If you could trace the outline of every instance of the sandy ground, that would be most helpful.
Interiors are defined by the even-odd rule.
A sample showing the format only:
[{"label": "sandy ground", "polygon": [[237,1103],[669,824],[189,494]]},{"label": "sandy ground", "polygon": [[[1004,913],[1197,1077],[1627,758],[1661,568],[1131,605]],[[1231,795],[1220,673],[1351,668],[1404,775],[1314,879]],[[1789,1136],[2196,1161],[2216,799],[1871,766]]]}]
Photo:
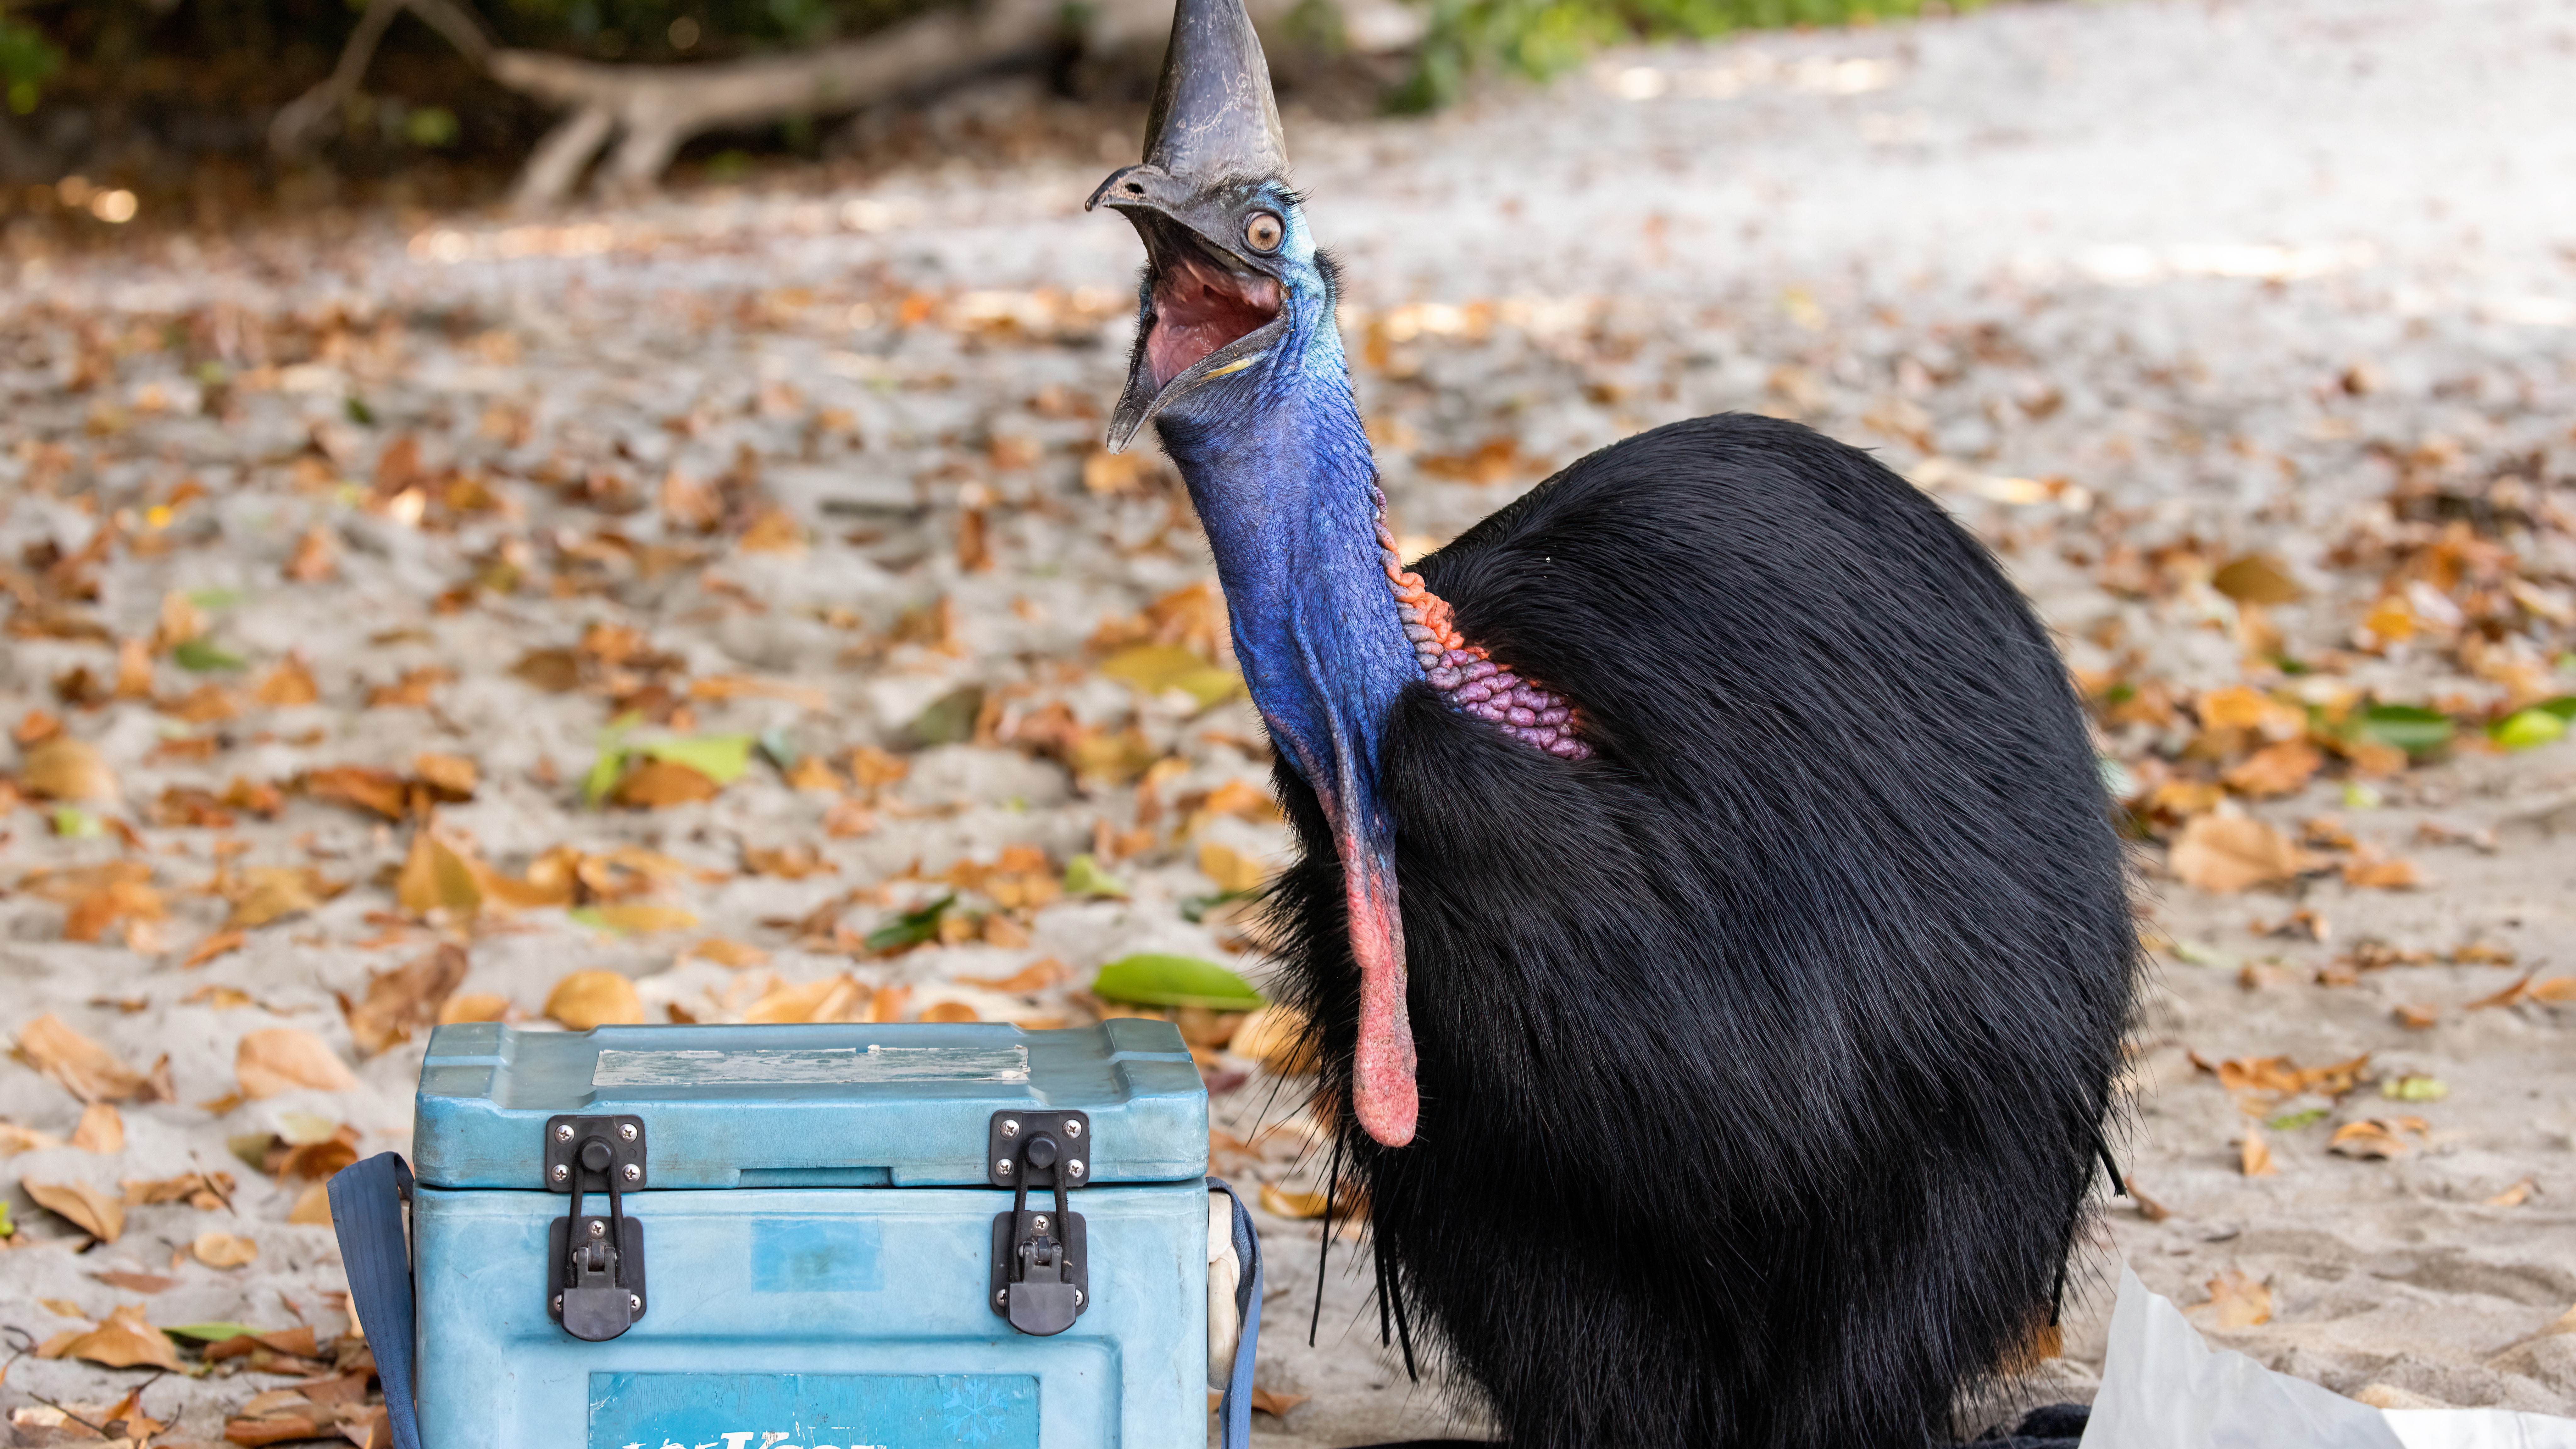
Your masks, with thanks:
[{"label": "sandy ground", "polygon": [[[26,802],[0,825],[0,1024],[15,1038],[50,1013],[140,1072],[166,1054],[173,1101],[122,1096],[119,1147],[56,1077],[0,1064],[16,1243],[0,1257],[0,1320],[19,1349],[141,1303],[151,1322],[344,1326],[328,1229],[287,1220],[309,1186],[262,1148],[354,1128],[360,1152],[406,1145],[418,1039],[362,1056],[338,998],[453,941],[470,963],[455,993],[536,1023],[567,972],[618,972],[653,1018],[943,1010],[1032,1023],[1084,1020],[1091,969],[1130,950],[1177,950],[1259,970],[1226,921],[1182,909],[1284,837],[1244,795],[1267,768],[1248,708],[1100,667],[1142,641],[1223,663],[1203,548],[1167,477],[1092,456],[1124,366],[1133,239],[1077,207],[1105,160],[995,170],[964,161],[845,192],[730,190],[528,224],[482,216],[16,261],[0,354],[0,528],[16,602],[0,682],[19,792],[61,789],[47,731],[91,746],[118,799]],[[1505,93],[1424,123],[1294,124],[1301,184],[1347,267],[1356,373],[1408,545],[1435,544],[1579,453],[1658,422],[1733,407],[1798,415],[1907,469],[1992,541],[2065,638],[2137,811],[2156,973],[2121,1155],[2151,1208],[2107,1202],[2054,1359],[2022,1395],[2083,1399],[2098,1368],[2115,1251],[2225,1343],[2342,1391],[2395,1401],[2576,1411],[2576,1334],[2544,1332],[2576,1299],[2576,1070],[2569,1053],[2576,746],[2485,749],[2475,726],[2576,686],[2576,201],[2575,4],[2031,5],[1958,21],[1615,56],[1545,93]],[[1305,1401],[1255,1422],[1262,1443],[1340,1445],[1467,1429],[1380,1351],[1360,1253],[1340,1248],[1308,1350],[1317,1226],[1272,1216],[1262,1386]],[[647,809],[587,805],[580,787],[603,750],[733,734],[768,743],[714,798]],[[439,847],[519,881],[582,853],[581,908],[403,889],[423,849],[424,753],[473,762],[473,791],[436,809]],[[93,1418],[149,1374],[25,1355],[0,1384],[21,1438],[49,1443],[48,1403]],[[136,1205],[105,1245],[34,1203],[27,1184],[117,1186],[223,1170],[225,1202]],[[144,1393],[168,1440],[214,1440],[252,1394],[291,1381],[235,1364]],[[2466,733],[2410,766],[2335,742],[2354,701],[2437,707]],[[355,1079],[234,1101],[247,1033],[310,1032]],[[2218,895],[2167,849],[2210,821],[2254,821],[2266,882]],[[949,937],[891,956],[864,937],[955,889]],[[1277,1138],[1219,1169],[1305,1189],[1315,1167]],[[2300,596],[2252,608],[2212,578],[2252,553]],[[374,813],[316,783],[342,765],[387,772],[393,805]],[[1103,856],[1126,897],[1066,895],[1059,874],[1083,851]],[[2235,771],[2309,731],[2327,747],[2271,783]],[[1259,1074],[1218,1102],[1241,1137],[1276,1097]],[[253,1239],[255,1262],[218,1269],[187,1251],[207,1231]],[[232,923],[240,946],[188,964]]]}]

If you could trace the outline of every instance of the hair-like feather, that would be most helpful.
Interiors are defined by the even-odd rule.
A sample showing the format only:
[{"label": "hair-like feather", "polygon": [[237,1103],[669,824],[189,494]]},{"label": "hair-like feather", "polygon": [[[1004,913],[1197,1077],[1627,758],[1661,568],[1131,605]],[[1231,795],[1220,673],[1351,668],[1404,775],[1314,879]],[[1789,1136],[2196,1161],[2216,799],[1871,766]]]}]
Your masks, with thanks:
[{"label": "hair-like feather", "polygon": [[1286,996],[1308,1014],[1345,1154],[1414,1319],[1521,1448],[1875,1449],[1914,1445],[2042,1324],[2081,1217],[2138,967],[2123,857],[2084,722],[2049,639],[1987,552],[1936,506],[1869,456],[1791,423],[1731,414],[1657,429],[1583,459],[1417,566],[1471,641],[1575,703],[1592,759],[1550,759],[1409,685],[1386,728],[1377,784],[1393,815],[1422,1110],[1414,1143],[1384,1149],[1347,1116],[1358,995],[1332,838],[1309,784],[1284,763],[1276,778],[1304,855],[1275,885],[1270,911]]}]

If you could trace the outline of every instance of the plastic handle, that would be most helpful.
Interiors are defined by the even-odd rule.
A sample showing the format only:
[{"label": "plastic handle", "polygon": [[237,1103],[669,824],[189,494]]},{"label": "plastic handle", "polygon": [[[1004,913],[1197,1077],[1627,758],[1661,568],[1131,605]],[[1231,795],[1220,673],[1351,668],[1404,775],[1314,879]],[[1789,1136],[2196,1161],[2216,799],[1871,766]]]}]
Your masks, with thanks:
[{"label": "plastic handle", "polygon": [[1241,1327],[1227,1388],[1220,1401],[1223,1449],[1248,1449],[1253,1382],[1262,1298],[1262,1266],[1258,1237],[1247,1209],[1228,1183],[1211,1176],[1205,1180],[1209,1190],[1223,1192],[1232,1204],[1234,1249],[1245,1270],[1238,1278],[1235,1296]]},{"label": "plastic handle", "polygon": [[414,1185],[411,1171],[399,1154],[385,1153],[354,1164],[331,1177],[327,1189],[331,1213],[346,1272],[352,1306],[367,1339],[383,1388],[394,1449],[421,1449],[414,1392],[415,1340],[415,1298],[402,1208]]}]

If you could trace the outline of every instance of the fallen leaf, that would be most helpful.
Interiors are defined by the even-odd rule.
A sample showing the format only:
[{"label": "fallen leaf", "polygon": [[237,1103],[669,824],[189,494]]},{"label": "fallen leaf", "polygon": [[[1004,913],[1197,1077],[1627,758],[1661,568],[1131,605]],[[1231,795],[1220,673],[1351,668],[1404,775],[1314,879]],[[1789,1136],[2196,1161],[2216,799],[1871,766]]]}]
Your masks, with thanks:
[{"label": "fallen leaf", "polygon": [[261,1100],[302,1089],[344,1091],[360,1085],[354,1075],[329,1046],[312,1034],[295,1028],[263,1028],[243,1035],[236,1051],[236,1076],[242,1094],[250,1100]]},{"label": "fallen leaf", "polygon": [[297,1225],[330,1226],[332,1222],[326,1182],[315,1182],[301,1193],[289,1212],[287,1222]]},{"label": "fallen leaf", "polygon": [[838,793],[843,787],[843,782],[837,772],[819,755],[808,754],[802,757],[784,773],[784,780],[791,788],[801,792],[818,793]]},{"label": "fallen leaf", "polygon": [[237,929],[218,930],[201,940],[181,962],[183,969],[194,969],[222,956],[240,949],[247,943],[247,932]]},{"label": "fallen leaf", "polygon": [[258,1254],[257,1244],[250,1238],[217,1230],[209,1230],[199,1234],[190,1245],[190,1250],[198,1261],[210,1267],[222,1269],[244,1266],[254,1261]]},{"label": "fallen leaf", "polygon": [[13,1123],[0,1122],[0,1160],[28,1151],[46,1150],[66,1145],[62,1139],[52,1134]]},{"label": "fallen leaf", "polygon": [[2291,740],[2268,745],[2223,773],[2224,783],[2242,793],[2258,797],[2285,795],[2301,790],[2324,764],[2323,754],[2304,740]]},{"label": "fallen leaf", "polygon": [[318,523],[303,533],[282,571],[283,576],[290,581],[305,583],[326,581],[337,575],[336,549],[331,531]]},{"label": "fallen leaf", "polygon": [[2305,865],[2303,852],[2276,828],[2255,819],[2211,814],[2197,816],[2186,823],[2170,851],[2170,866],[2176,877],[2194,886],[2219,893],[2235,893],[2257,885],[2293,879]]},{"label": "fallen leaf", "polygon": [[2533,995],[2532,986],[2537,974],[2536,970],[2527,972],[2501,990],[2489,996],[2468,1003],[2465,1009],[2471,1011],[2519,1005]]},{"label": "fallen leaf", "polygon": [[2413,889],[2423,884],[2421,873],[2413,862],[2400,858],[2374,858],[2366,856],[2344,864],[2341,868],[2342,879],[2348,887],[2359,889]]},{"label": "fallen leaf", "polygon": [[2170,1208],[2142,1191],[2133,1177],[2124,1182],[2130,1198],[2142,1218],[2149,1222],[2162,1222],[2173,1216]]},{"label": "fallen leaf", "polygon": [[2241,1270],[2230,1269],[2205,1284],[2211,1296],[2209,1303],[2195,1306],[2205,1325],[2222,1331],[2241,1331],[2270,1321],[2273,1313],[2272,1293],[2267,1285],[2249,1278]]},{"label": "fallen leaf", "polygon": [[344,887],[325,878],[310,867],[253,866],[245,869],[226,893],[232,899],[232,911],[225,923],[225,929],[248,930],[312,911]]},{"label": "fallen leaf", "polygon": [[837,873],[838,866],[822,857],[815,845],[799,842],[772,849],[745,847],[742,852],[745,872],[749,874],[771,876],[791,880],[800,880],[821,873]]},{"label": "fallen leaf", "polygon": [[1211,842],[1200,845],[1197,854],[1197,864],[1200,872],[1216,884],[1220,891],[1230,894],[1240,894],[1257,891],[1266,877],[1266,871],[1258,860],[1224,845]]},{"label": "fallen leaf", "polygon": [[211,1210],[228,1206],[236,1181],[229,1172],[216,1171],[211,1173],[193,1172],[173,1178],[147,1181],[127,1179],[122,1184],[125,1207],[134,1207],[182,1201],[201,1210]]},{"label": "fallen leaf", "polygon": [[1217,964],[1197,958],[1157,953],[1135,953],[1104,965],[1092,984],[1092,992],[1104,1000],[1162,1007],[1202,1007],[1217,1011],[1252,1011],[1265,1004],[1260,994],[1234,973]]},{"label": "fallen leaf", "polygon": [[1274,1184],[1264,1183],[1257,1197],[1263,1209],[1273,1215],[1296,1220],[1307,1220],[1322,1217],[1326,1210],[1328,1196],[1320,1192],[1300,1192],[1285,1190]]},{"label": "fallen leaf", "polygon": [[441,1008],[436,1023],[442,1025],[466,1022],[496,1022],[504,1019],[510,1008],[508,998],[493,994],[474,993],[454,996]]},{"label": "fallen leaf", "polygon": [[699,924],[699,918],[691,912],[675,907],[637,903],[623,903],[580,908],[567,912],[567,919],[575,923],[621,936],[693,929]]},{"label": "fallen leaf", "polygon": [[910,763],[906,758],[873,746],[859,746],[851,752],[849,764],[854,783],[861,789],[872,793],[904,779],[908,775]]},{"label": "fallen leaf", "polygon": [[97,747],[86,741],[59,735],[25,752],[18,783],[37,797],[68,802],[114,802],[122,795],[116,776]]},{"label": "fallen leaf", "polygon": [[847,974],[794,985],[776,984],[744,1013],[745,1023],[762,1024],[816,1023],[857,1020],[873,1015],[871,995],[866,987]]},{"label": "fallen leaf", "polygon": [[848,839],[872,833],[877,825],[875,814],[858,799],[841,799],[834,802],[826,811],[822,824],[827,836],[834,839]]},{"label": "fallen leaf", "polygon": [[124,1124],[117,1108],[108,1102],[91,1102],[86,1106],[69,1144],[77,1149],[97,1154],[109,1154],[123,1151],[125,1144]]},{"label": "fallen leaf", "polygon": [[960,977],[959,981],[963,984],[1007,994],[1025,995],[1037,992],[1071,977],[1071,969],[1059,960],[1049,957],[1032,963],[1010,976],[998,978]]},{"label": "fallen leaf", "polygon": [[2269,606],[2293,602],[2303,597],[2305,592],[2290,575],[2287,566],[2278,559],[2263,555],[2251,554],[2236,558],[2218,568],[2211,577],[2211,586],[2218,592],[2238,602]]},{"label": "fallen leaf", "polygon": [[2367,1160],[2386,1160],[2403,1154],[2409,1147],[2400,1134],[2408,1123],[2420,1123],[2420,1119],[2401,1118],[2393,1120],[2369,1119],[2348,1122],[2337,1128],[2328,1145],[2328,1150],[2344,1156]]},{"label": "fallen leaf", "polygon": [[640,1025],[645,1019],[640,998],[631,980],[614,971],[595,969],[573,972],[556,983],[545,1004],[544,1015],[574,1031],[586,1031],[602,1025]]},{"label": "fallen leaf", "polygon": [[2438,1007],[2401,1003],[2394,1008],[2393,1017],[2401,1026],[2416,1030],[2429,1029],[2439,1024],[2440,1014]]},{"label": "fallen leaf", "polygon": [[1074,855],[1068,861],[1063,875],[1062,888],[1066,895],[1078,898],[1125,898],[1129,892],[1125,883],[1105,869],[1095,855],[1087,852]]},{"label": "fallen leaf", "polygon": [[251,692],[255,702],[272,707],[292,707],[316,703],[319,698],[318,686],[310,670],[299,656],[291,656],[271,670]]},{"label": "fallen leaf", "polygon": [[164,1276],[122,1271],[105,1271],[92,1275],[100,1282],[129,1291],[147,1294],[157,1294],[178,1286],[181,1280]]},{"label": "fallen leaf", "polygon": [[1315,1060],[1304,1016],[1289,1005],[1274,1003],[1248,1014],[1234,1031],[1228,1047],[1234,1054],[1254,1060],[1273,1071],[1289,1075],[1302,1075],[1314,1070]]},{"label": "fallen leaf", "polygon": [[722,790],[717,781],[690,766],[659,759],[648,759],[625,772],[607,798],[617,803],[642,808],[662,808],[714,799]]},{"label": "fallen leaf", "polygon": [[19,1184],[37,1204],[63,1217],[102,1242],[114,1243],[124,1229],[124,1206],[119,1200],[83,1183],[51,1184],[23,1178]]},{"label": "fallen leaf", "polygon": [[407,670],[392,684],[371,687],[366,702],[368,709],[387,708],[427,708],[431,705],[435,688],[456,678],[452,670],[436,665]]},{"label": "fallen leaf", "polygon": [[972,1006],[956,1001],[933,1003],[920,1013],[919,1020],[926,1023],[966,1023],[980,1021],[981,1017]]},{"label": "fallen leaf", "polygon": [[111,1367],[154,1367],[175,1373],[187,1372],[169,1338],[148,1322],[142,1303],[118,1306],[104,1323],[91,1331],[48,1342],[38,1353],[41,1358],[75,1358]]},{"label": "fallen leaf", "polygon": [[2250,1122],[2245,1125],[2245,1134],[2240,1144],[2240,1173],[2248,1177],[2277,1174],[2277,1169],[2270,1147],[2256,1126]]},{"label": "fallen leaf", "polygon": [[754,521],[737,542],[738,550],[745,553],[789,554],[800,553],[806,548],[805,532],[793,517],[783,511],[770,511]]},{"label": "fallen leaf", "polygon": [[421,753],[414,757],[413,770],[416,777],[435,792],[442,801],[457,802],[473,799],[478,783],[478,767],[472,759],[443,753]]},{"label": "fallen leaf", "polygon": [[2243,684],[2204,692],[2194,705],[2204,727],[2213,730],[2250,729],[2270,740],[2295,740],[2307,731],[2307,714],[2301,707],[2271,698]]},{"label": "fallen leaf", "polygon": [[2509,1208],[2523,1205],[2536,1189],[2535,1179],[2526,1177],[2497,1194],[2485,1200],[2484,1205],[2492,1207]]},{"label": "fallen leaf", "polygon": [[2380,1085],[2380,1096],[2389,1100],[2416,1102],[2432,1102],[2446,1099],[2450,1092],[2448,1085],[2438,1078],[2421,1073],[2409,1073],[2383,1080]]},{"label": "fallen leaf", "polygon": [[403,779],[390,770],[357,766],[333,766],[306,772],[301,778],[301,788],[309,797],[349,805],[383,816],[389,820],[400,820],[409,813],[409,796]]},{"label": "fallen leaf", "polygon": [[342,996],[341,1004],[353,1043],[363,1055],[372,1055],[409,1038],[412,1031],[436,1024],[441,1007],[462,983],[470,966],[466,949],[450,942],[440,944],[429,954],[390,971],[372,974],[364,1000],[354,1004]]},{"label": "fallen leaf", "polygon": [[1149,697],[1176,690],[1188,697],[1201,710],[1232,697],[1244,687],[1241,676],[1231,669],[1216,665],[1189,649],[1174,645],[1146,644],[1124,649],[1103,660],[1098,669],[1101,676],[1125,683]]},{"label": "fallen leaf", "polygon": [[683,958],[694,956],[734,970],[739,970],[765,964],[771,955],[767,950],[751,944],[718,937],[712,937],[692,944],[680,953]]},{"label": "fallen leaf", "polygon": [[2576,1004],[2576,977],[2560,977],[2537,981],[2531,984],[2529,991],[2531,999],[2552,1004]]},{"label": "fallen leaf", "polygon": [[49,1013],[23,1027],[18,1039],[18,1050],[35,1069],[51,1077],[84,1102],[153,1100],[146,1077],[132,1070],[105,1049]]},{"label": "fallen leaf", "polygon": [[427,822],[414,831],[411,845],[396,881],[396,900],[403,909],[420,916],[441,909],[467,917],[479,912],[486,898],[484,867],[445,839]]},{"label": "fallen leaf", "polygon": [[1284,1419],[1288,1412],[1311,1397],[1307,1395],[1279,1393],[1255,1385],[1250,1394],[1250,1403],[1253,1410]]}]

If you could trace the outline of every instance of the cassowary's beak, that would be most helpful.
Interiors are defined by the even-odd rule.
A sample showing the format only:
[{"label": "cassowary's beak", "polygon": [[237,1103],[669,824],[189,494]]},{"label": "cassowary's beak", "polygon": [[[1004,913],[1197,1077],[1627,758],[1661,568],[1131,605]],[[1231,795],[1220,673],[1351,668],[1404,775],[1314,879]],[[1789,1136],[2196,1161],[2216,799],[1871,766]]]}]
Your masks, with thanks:
[{"label": "cassowary's beak", "polygon": [[1268,209],[1255,188],[1286,177],[1284,142],[1267,65],[1242,0],[1177,0],[1169,47],[1148,124],[1144,163],[1114,172],[1093,192],[1086,209],[1108,205],[1128,215],[1149,251],[1146,297],[1128,383],[1109,426],[1108,446],[1122,451],[1150,416],[1213,379],[1241,371],[1270,347],[1281,332],[1284,291],[1272,254],[1281,245],[1282,219]]}]

